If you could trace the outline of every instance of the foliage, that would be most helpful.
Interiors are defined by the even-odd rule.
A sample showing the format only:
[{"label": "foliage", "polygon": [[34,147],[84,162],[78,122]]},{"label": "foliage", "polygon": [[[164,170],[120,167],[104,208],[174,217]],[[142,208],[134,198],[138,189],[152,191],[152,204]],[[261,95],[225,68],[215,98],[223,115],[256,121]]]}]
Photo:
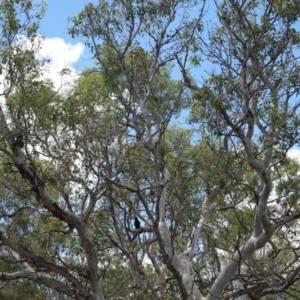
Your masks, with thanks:
[{"label": "foliage", "polygon": [[[19,299],[21,288],[28,297],[39,299],[253,299],[296,299],[299,292],[299,225],[299,162],[289,156],[289,151],[299,145],[299,68],[297,52],[300,43],[298,30],[299,4],[295,1],[214,1],[217,22],[210,27],[203,22],[206,3],[188,0],[142,1],[105,0],[86,4],[78,16],[71,18],[72,26],[69,31],[74,38],[81,37],[94,56],[95,66],[84,71],[65,92],[56,91],[51,82],[41,80],[43,62],[35,57],[42,39],[38,34],[38,24],[46,6],[31,1],[1,0],[0,5],[0,21],[3,27],[0,49],[1,73],[4,79],[3,103],[0,109],[0,191],[1,195],[0,218],[0,294],[2,298]],[[198,76],[204,62],[211,67],[201,82]],[[137,216],[142,226],[135,229],[133,222]],[[189,113],[188,124],[182,124],[185,111]]]}]

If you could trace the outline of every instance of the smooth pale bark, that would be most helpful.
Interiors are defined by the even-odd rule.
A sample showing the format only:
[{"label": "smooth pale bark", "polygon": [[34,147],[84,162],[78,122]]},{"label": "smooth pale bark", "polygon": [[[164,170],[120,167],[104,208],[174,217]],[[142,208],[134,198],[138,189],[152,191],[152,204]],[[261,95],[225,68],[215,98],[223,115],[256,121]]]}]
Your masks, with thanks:
[{"label": "smooth pale bark", "polygon": [[221,272],[210,289],[209,294],[205,299],[208,300],[213,300],[220,299],[223,292],[231,280],[237,269],[244,261],[252,255],[254,251],[261,248],[269,241],[271,237],[271,232],[269,235],[263,234],[259,238],[251,237],[246,243],[246,244],[233,254],[232,258],[228,261],[226,266],[222,268]]},{"label": "smooth pale bark", "polygon": [[[119,18],[120,27],[114,27],[115,35],[111,35],[110,19],[115,20],[113,15],[101,15],[94,7],[95,17],[103,17],[98,19],[100,25],[94,27],[93,16],[91,12],[86,16],[86,27],[77,27],[80,33],[89,39],[99,64],[105,66],[105,71],[117,88],[123,89],[124,81],[119,81],[102,58],[98,40],[102,39],[109,48],[116,53],[121,66],[127,91],[130,91],[130,102],[124,95],[124,90],[117,91],[118,97],[124,107],[128,117],[124,123],[125,130],[135,131],[137,139],[149,152],[149,156],[156,165],[155,184],[159,185],[155,213],[147,208],[147,203],[143,202],[145,212],[152,223],[164,262],[177,281],[183,299],[205,299],[197,288],[189,268],[201,230],[205,225],[205,209],[199,209],[199,222],[194,229],[186,249],[181,253],[175,250],[165,217],[169,182],[172,177],[166,165],[163,149],[164,130],[172,116],[156,116],[155,108],[150,113],[147,109],[153,88],[152,84],[159,71],[159,66],[176,60],[182,72],[184,85],[198,93],[197,80],[189,77],[190,57],[190,45],[194,44],[194,38],[205,46],[205,41],[192,33],[183,42],[182,37],[188,35],[189,31],[183,35],[180,28],[169,30],[179,8],[173,2],[169,3],[172,9],[154,25],[160,24],[152,30],[152,24],[140,19],[138,15],[131,14],[126,5],[122,1],[115,4],[129,14],[127,20]],[[257,105],[260,91],[270,90],[272,97],[278,101],[278,93],[267,76],[272,76],[272,72],[263,70],[271,63],[268,53],[266,65],[260,62],[262,55],[256,55],[260,50],[260,41],[250,39],[258,32],[262,38],[268,26],[260,31],[260,24],[254,28],[255,18],[250,20],[245,12],[252,5],[246,1],[220,1],[215,1],[221,29],[215,37],[211,31],[211,45],[207,45],[204,54],[215,63],[219,61],[219,67],[225,71],[224,79],[232,79],[234,101],[231,102],[231,95],[226,94],[221,72],[220,89],[217,83],[208,100],[212,109],[218,111],[215,115],[220,121],[221,128],[225,127],[224,153],[230,151],[229,142],[234,147],[237,139],[244,145],[245,161],[259,179],[259,189],[253,188],[257,202],[254,214],[252,235],[244,245],[234,252],[232,257],[219,273],[209,292],[207,299],[219,299],[230,282],[238,267],[256,250],[264,246],[270,239],[275,230],[292,219],[283,217],[276,225],[270,220],[267,208],[267,202],[272,190],[271,161],[275,140],[270,137],[275,135],[272,127],[270,132],[259,123],[259,110],[264,109]],[[147,73],[141,85],[139,70],[134,64],[129,65],[125,58],[128,50],[140,36],[137,29],[140,25],[146,28],[142,33],[149,39],[148,49],[151,54],[151,63],[145,63]],[[264,156],[262,160],[253,148],[254,125],[260,129],[264,140],[263,150]],[[262,5],[267,18],[275,19],[272,4]],[[273,55],[277,58],[280,52],[287,44],[288,34],[284,34],[282,46]],[[164,278],[158,265],[153,265],[160,279]],[[120,236],[120,243],[126,256],[126,246]],[[228,43],[223,41],[222,31],[228,35]],[[215,135],[215,128],[208,127],[209,134]],[[214,203],[215,198],[209,194],[209,203]],[[114,36],[118,34],[122,37],[122,43]],[[220,78],[212,76],[212,83]],[[235,115],[240,115],[237,123]],[[129,106],[134,103],[134,108]],[[218,271],[221,269],[219,262]]]},{"label": "smooth pale bark", "polygon": [[159,215],[157,236],[158,234],[158,240],[161,241],[160,245],[167,258],[169,267],[173,273],[177,280],[184,299],[202,299],[202,295],[195,284],[190,272],[189,264],[194,255],[196,244],[198,240],[200,232],[206,222],[201,218],[199,222],[195,227],[186,250],[179,254],[176,253],[172,244],[167,225],[165,221],[165,210],[167,197],[168,183],[170,181],[171,177],[170,173],[164,162],[164,158],[161,154],[155,147],[153,141],[153,135],[151,131],[151,113],[146,109],[145,101],[141,101],[139,106],[143,116],[146,116],[144,120],[145,122],[145,131],[144,146],[149,150],[154,161],[157,165],[159,172],[158,182],[161,189],[158,206],[158,211]]},{"label": "smooth pale bark", "polygon": [[[70,274],[66,274],[69,272],[65,269],[54,264],[45,262],[40,258],[35,256],[31,253],[22,249],[17,245],[11,243],[8,239],[4,238],[3,233],[1,233],[0,238],[1,242],[0,247],[0,257],[8,262],[17,263],[21,270],[14,272],[10,273],[6,272],[0,272],[0,279],[3,281],[8,281],[25,278],[32,281],[36,283],[45,285],[55,290],[60,293],[73,297],[76,295],[79,299],[86,299],[90,297],[90,295],[83,287],[77,279]],[[70,282],[72,282],[73,287],[77,287],[75,289],[64,283],[60,280],[58,280],[47,274],[39,271],[34,270],[24,259],[28,258],[29,255],[33,259],[40,260],[40,263],[34,264],[38,268],[43,268],[60,274]],[[13,250],[8,245],[12,246],[17,252]]]}]

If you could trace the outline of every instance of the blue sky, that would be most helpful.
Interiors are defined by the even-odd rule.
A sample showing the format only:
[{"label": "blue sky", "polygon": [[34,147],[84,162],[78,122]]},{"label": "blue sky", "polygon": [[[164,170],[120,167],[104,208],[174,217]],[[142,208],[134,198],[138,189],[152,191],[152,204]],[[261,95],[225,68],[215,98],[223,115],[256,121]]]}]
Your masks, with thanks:
[{"label": "blue sky", "polygon": [[[69,43],[69,50],[71,45],[75,45],[80,42],[81,43],[80,39],[74,40],[68,33],[68,27],[72,24],[68,21],[68,17],[75,16],[81,11],[88,2],[99,2],[96,0],[91,0],[87,1],[79,0],[44,0],[47,4],[47,10],[44,18],[41,22],[40,33],[44,36],[51,39],[54,38],[62,38],[65,43]],[[91,55],[85,46],[84,50],[77,62],[73,64],[73,67],[78,70],[81,70],[86,67],[94,65],[91,56]],[[209,20],[214,19],[214,11],[215,11],[213,3],[208,3],[206,10],[206,18],[205,23]]]},{"label": "blue sky", "polygon": [[[72,73],[70,79],[71,83],[73,79],[78,76],[78,72],[85,68],[93,65],[92,55],[79,39],[73,39],[68,33],[68,27],[72,24],[68,22],[68,18],[72,16],[76,16],[84,7],[87,2],[98,2],[98,0],[91,0],[87,1],[79,0],[44,0],[47,4],[47,8],[45,16],[41,21],[39,33],[46,37],[45,46],[40,56],[50,58],[52,62],[50,65],[48,74],[44,76],[50,78],[54,81],[55,86],[59,88],[63,82],[63,80],[59,74],[62,69],[66,67],[71,69]],[[213,2],[208,1],[206,11],[206,15],[204,21],[204,26],[212,26],[216,21],[215,8]],[[192,72],[198,80],[207,75],[205,71],[210,71],[215,67],[207,62],[203,62],[201,67]],[[176,122],[181,122],[185,123],[185,118],[187,114],[186,110],[179,120],[177,118]]]},{"label": "blue sky", "polygon": [[[85,47],[80,39],[73,39],[68,33],[68,27],[72,26],[68,19],[69,17],[76,16],[84,7],[89,2],[99,2],[96,0],[85,1],[81,0],[64,0],[60,1],[56,0],[44,0],[47,4],[45,16],[41,21],[39,33],[47,38],[40,56],[50,58],[52,62],[47,77],[53,80],[57,89],[62,85],[62,79],[59,75],[60,70],[66,67],[72,70],[71,82],[78,70],[80,71],[89,66],[93,66],[92,56],[87,47]],[[213,4],[209,3],[207,7],[205,20],[206,26],[215,16],[215,10]],[[195,70],[198,78],[201,79],[201,74],[204,75],[203,69],[200,66],[200,69]],[[180,119],[181,122],[185,123],[185,119],[187,116],[187,112],[184,112]],[[174,76],[178,78],[179,74],[174,70]],[[180,122],[177,118],[176,123]]]},{"label": "blue sky", "polygon": [[[45,39],[42,48],[37,55],[40,58],[46,58],[50,60],[50,63],[45,65],[43,78],[52,80],[56,89],[68,86],[68,84],[73,83],[75,78],[77,78],[79,73],[85,68],[93,66],[92,55],[84,45],[80,39],[73,39],[68,33],[68,27],[72,26],[68,19],[69,17],[76,16],[84,7],[87,2],[96,2],[96,0],[85,1],[77,0],[43,0],[47,5],[45,15],[40,24],[39,32]],[[61,76],[60,71],[66,68],[71,71],[70,75]]]},{"label": "blue sky", "polygon": [[[60,1],[56,0],[46,0],[47,8],[45,16],[41,22],[40,27],[40,33],[44,36],[48,38],[62,38],[65,43],[69,43],[72,45],[77,45],[75,44],[82,41],[76,40],[71,37],[68,33],[68,27],[72,24],[68,22],[68,17],[75,16],[83,9],[87,1],[75,0],[64,0]],[[80,58],[74,65],[75,68],[81,70],[87,66],[91,66],[92,64],[91,56],[85,47],[85,50],[83,54]]]},{"label": "blue sky", "polygon": [[41,33],[50,38],[57,37],[63,37],[67,41],[71,42],[71,39],[67,33],[68,19],[69,16],[73,16],[78,14],[83,7],[85,2],[83,1],[65,0],[61,1],[53,0],[47,0],[47,10],[44,18],[41,23],[41,27],[40,29]]}]

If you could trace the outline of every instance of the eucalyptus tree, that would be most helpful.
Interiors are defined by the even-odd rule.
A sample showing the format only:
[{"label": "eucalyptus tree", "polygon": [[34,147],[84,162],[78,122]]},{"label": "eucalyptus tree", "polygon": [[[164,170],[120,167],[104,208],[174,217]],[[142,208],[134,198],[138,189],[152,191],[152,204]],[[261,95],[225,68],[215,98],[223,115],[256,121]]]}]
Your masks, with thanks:
[{"label": "eucalyptus tree", "polygon": [[[123,124],[145,153],[139,161],[143,173],[150,170],[140,161],[148,155],[156,169],[150,172],[158,177],[141,182],[139,172],[135,175],[135,187],[123,184],[121,179],[130,178],[129,173],[124,177],[113,177],[109,180],[114,186],[128,191],[136,203],[135,211],[142,211],[139,216],[145,223],[144,230],[149,233],[137,247],[143,247],[160,279],[169,283],[168,278],[173,278],[183,299],[212,299],[236,297],[244,295],[255,298],[274,293],[289,292],[289,287],[298,280],[297,244],[287,241],[287,248],[294,252],[293,258],[286,258],[293,267],[286,269],[281,262],[277,267],[264,267],[270,260],[266,248],[278,254],[279,229],[294,225],[299,216],[295,201],[289,200],[286,183],[280,186],[280,194],[272,194],[274,182],[283,181],[290,171],[283,171],[288,149],[298,144],[298,73],[297,48],[299,44],[299,35],[295,25],[298,19],[298,4],[279,1],[231,1],[215,2],[217,21],[204,36],[201,24],[202,9],[197,14],[198,20],[190,20],[184,29],[173,13],[182,9],[174,9],[179,2],[164,4],[152,1],[140,3],[117,2],[111,1],[95,5],[89,4],[79,16],[73,19],[74,25],[70,32],[75,36],[82,36],[94,54],[101,70],[114,86],[115,97],[131,117]],[[205,156],[206,161],[196,164],[195,155],[185,161],[183,152],[177,158],[178,166],[172,160],[172,154],[165,151],[168,147],[166,125],[169,121],[170,113],[165,109],[164,114],[159,110],[161,103],[172,103],[173,109],[178,107],[167,94],[162,101],[153,102],[157,110],[152,111],[152,84],[162,67],[171,62],[181,70],[183,85],[192,91],[191,121],[199,123],[199,136],[208,146],[199,145],[198,156]],[[125,201],[125,205],[113,220],[118,237],[112,241],[128,257],[140,278],[156,298],[163,297],[149,284],[150,280],[130,254],[129,237],[124,238],[123,229],[129,227],[125,222],[121,229],[120,220],[134,205]],[[181,228],[187,226],[190,215],[186,212],[186,219],[173,214],[177,195],[179,209],[189,202],[189,209],[196,207],[199,213],[197,222],[189,237],[184,237],[188,243],[185,249],[178,242],[178,235],[182,239]],[[188,168],[189,187],[186,191],[192,192],[195,202],[172,189],[183,169],[179,167],[183,161],[192,163],[193,167]],[[141,56],[135,53],[135,65],[129,64],[127,57],[133,47],[143,45],[151,57],[142,66],[146,73],[137,72]],[[201,67],[201,60],[210,61],[215,67],[202,85],[191,69],[191,64]],[[253,264],[246,260],[252,255],[261,263],[260,278],[253,271]],[[134,104],[135,110],[129,105],[124,90],[129,91],[129,102]],[[111,50],[103,56],[102,43]],[[110,66],[116,58],[120,66]],[[191,181],[191,174],[197,174],[198,178]],[[297,200],[297,189],[291,193]],[[198,185],[198,189],[189,189],[194,184]],[[208,260],[211,267],[203,267]],[[263,253],[256,251],[265,246]],[[211,155],[210,166],[205,165],[209,160]],[[112,192],[110,202],[114,202]],[[150,204],[154,200],[153,210]],[[180,145],[173,146],[180,150]]]},{"label": "eucalyptus tree", "polygon": [[[61,93],[54,90],[50,82],[40,81],[41,61],[36,59],[38,21],[44,6],[34,8],[31,1],[2,0],[1,7],[3,27],[1,55],[2,70],[5,81],[3,95],[5,100],[0,109],[1,135],[1,229],[0,236],[1,280],[7,282],[20,279],[43,285],[67,298],[84,299],[228,299],[242,297],[256,299],[273,294],[289,293],[292,298],[296,293],[299,276],[297,232],[298,208],[298,163],[287,158],[287,151],[298,143],[298,101],[299,81],[297,51],[299,36],[295,26],[299,16],[298,4],[281,1],[230,0],[216,3],[216,23],[205,31],[202,20],[206,3],[187,0],[145,1],[102,0],[97,3],[88,3],[76,17],[72,17],[71,36],[82,37],[94,56],[95,66],[83,72],[73,86]],[[211,62],[212,70],[204,80],[196,76],[203,60]],[[181,126],[183,109],[190,110],[190,121],[198,130]],[[20,43],[20,35],[25,36],[31,43]],[[140,221],[140,228],[135,228],[134,221],[137,216]]]},{"label": "eucalyptus tree", "polygon": [[[191,119],[206,126],[201,126],[201,131],[211,146],[221,149],[223,159],[234,154],[233,161],[241,166],[232,171],[226,167],[222,170],[228,174],[228,185],[235,184],[243,195],[244,202],[239,204],[250,207],[251,225],[247,228],[248,233],[239,234],[232,243],[231,253],[227,256],[229,260],[219,272],[218,276],[212,285],[210,299],[224,291],[223,298],[247,295],[254,300],[268,294],[285,293],[296,296],[297,286],[290,288],[299,278],[298,259],[298,240],[288,232],[297,233],[297,221],[300,217],[297,203],[299,196],[298,190],[291,187],[298,181],[298,167],[292,167],[287,155],[288,151],[299,144],[299,118],[298,114],[299,73],[298,52],[300,39],[297,29],[299,4],[280,1],[214,1],[219,22],[212,27],[205,41],[200,35],[198,40],[203,46],[205,58],[218,66],[210,74],[201,87],[190,83],[186,79],[186,83],[194,92],[194,100]],[[235,222],[242,230],[245,218],[237,215]],[[228,208],[238,200],[235,194],[226,200]],[[243,169],[253,175],[245,177]],[[234,227],[225,225],[229,233]],[[215,241],[215,246],[219,248],[220,242]]]},{"label": "eucalyptus tree", "polygon": [[[185,52],[195,30],[199,27],[199,19],[188,21],[186,9],[190,6],[190,2],[166,3],[113,3],[119,6],[111,11],[107,3],[100,3],[98,13],[108,30],[113,25],[131,26],[130,42],[122,45],[121,36],[126,32],[116,30],[113,37],[97,47],[97,56],[100,66],[89,75],[84,73],[76,88],[64,94],[55,93],[50,82],[41,82],[40,77],[41,61],[36,60],[34,47],[37,41],[37,21],[31,14],[33,7],[31,2],[13,1],[3,1],[4,28],[2,61],[6,85],[3,94],[5,101],[1,109],[1,136],[3,205],[2,209],[1,256],[5,263],[19,266],[16,270],[1,273],[1,281],[25,279],[47,286],[62,294],[79,299],[102,299],[108,295],[143,297],[151,293],[157,300],[164,296],[164,287],[156,289],[157,279],[152,277],[155,271],[145,272],[139,250],[145,249],[161,277],[162,283],[164,275],[156,259],[157,251],[146,249],[146,242],[141,248],[135,245],[142,232],[147,232],[150,240],[156,241],[156,232],[166,231],[165,206],[169,174],[165,164],[162,144],[169,121],[186,103],[188,92],[182,84],[171,79],[168,64],[173,58],[173,51],[177,46],[176,55]],[[142,227],[140,232],[132,230],[130,223],[134,213],[144,220],[149,217],[152,222],[160,215],[160,229],[156,226]],[[149,49],[144,49],[137,43],[137,36],[143,36],[145,31],[150,39]],[[149,197],[142,202],[150,207],[142,214],[137,200],[143,195]],[[91,13],[92,5],[88,5],[86,9],[78,18],[79,23]],[[118,48],[112,47],[114,41],[126,48],[122,54]],[[125,268],[124,274],[116,273],[113,269],[119,265]],[[109,256],[115,252],[112,268],[108,269]],[[126,283],[125,288],[117,286],[121,279]],[[111,278],[117,280],[111,292]],[[119,7],[122,12],[129,11],[124,16],[118,12]],[[97,78],[95,71],[103,73]],[[128,273],[132,281],[127,284]],[[183,293],[186,283],[181,283]],[[120,262],[125,254],[125,262]],[[181,19],[176,18],[177,13]]]}]

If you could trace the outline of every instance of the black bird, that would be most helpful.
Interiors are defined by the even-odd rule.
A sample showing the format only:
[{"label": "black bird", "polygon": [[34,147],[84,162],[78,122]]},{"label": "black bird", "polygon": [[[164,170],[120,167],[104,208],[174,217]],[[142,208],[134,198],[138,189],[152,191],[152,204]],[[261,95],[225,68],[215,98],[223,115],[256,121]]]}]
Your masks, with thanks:
[{"label": "black bird", "polygon": [[139,229],[140,227],[140,222],[138,218],[136,216],[135,219],[134,224],[136,229]]}]

